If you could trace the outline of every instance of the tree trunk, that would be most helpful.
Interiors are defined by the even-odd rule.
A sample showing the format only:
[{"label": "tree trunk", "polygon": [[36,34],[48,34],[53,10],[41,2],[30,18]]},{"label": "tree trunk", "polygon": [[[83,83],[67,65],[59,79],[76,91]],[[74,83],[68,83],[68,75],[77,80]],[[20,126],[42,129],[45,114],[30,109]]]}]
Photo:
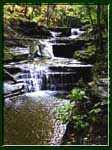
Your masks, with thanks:
[{"label": "tree trunk", "polygon": [[49,15],[50,16],[49,12],[50,6],[48,4],[47,9],[47,13],[46,14],[47,18],[46,23],[48,27],[49,25],[49,17],[50,19]]},{"label": "tree trunk", "polygon": [[95,42],[96,51],[97,49],[97,41],[96,43],[97,39],[96,34],[96,29],[94,25],[91,13],[90,6],[88,5],[86,5],[87,11],[90,21],[91,25],[93,29]]},{"label": "tree trunk", "polygon": [[108,18],[106,14],[105,15],[106,8],[104,8],[108,6],[102,5],[102,10],[103,18],[105,22],[105,27],[108,33]]},{"label": "tree trunk", "polygon": [[91,25],[93,28],[94,30],[94,26],[93,19],[92,19],[90,7],[87,5],[86,6],[88,15],[90,19]]},{"label": "tree trunk", "polygon": [[49,26],[51,22],[51,19],[53,23],[53,21],[55,16],[54,15],[56,5],[48,5],[47,10],[46,16],[47,18],[47,23],[46,21],[47,26]]},{"label": "tree trunk", "polygon": [[28,10],[27,5],[26,3],[24,10],[24,16],[27,17],[27,12]]},{"label": "tree trunk", "polygon": [[103,50],[103,41],[101,27],[101,6],[99,5],[97,5],[97,29],[98,33],[97,31],[98,36],[97,37],[98,45],[100,50],[98,51],[102,52]]}]

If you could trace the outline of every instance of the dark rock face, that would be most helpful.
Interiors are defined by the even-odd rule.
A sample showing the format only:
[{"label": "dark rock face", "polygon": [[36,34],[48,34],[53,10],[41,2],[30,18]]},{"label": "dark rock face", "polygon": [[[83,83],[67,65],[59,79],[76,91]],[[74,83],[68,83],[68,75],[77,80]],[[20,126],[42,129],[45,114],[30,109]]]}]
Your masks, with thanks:
[{"label": "dark rock face", "polygon": [[43,26],[38,26],[37,23],[33,22],[29,22],[25,21],[24,22],[21,20],[17,20],[19,21],[12,20],[11,23],[11,27],[16,30],[17,30],[17,32],[24,34],[31,37],[46,36],[51,36],[51,35],[48,29]]},{"label": "dark rock face", "polygon": [[[81,50],[84,45],[84,43],[81,43],[83,42],[79,39],[80,40],[76,40],[72,42],[69,41],[71,40],[58,40],[56,41],[60,43],[56,44],[53,45],[53,50],[54,56],[58,57],[73,58],[74,52],[79,49]],[[62,43],[62,42],[66,42],[67,43]]]},{"label": "dark rock face", "polygon": [[[34,92],[34,91],[38,89],[38,90],[42,90],[59,91],[64,91],[62,90],[68,91],[72,89],[80,79],[83,79],[86,83],[90,81],[91,81],[91,67],[86,67],[85,65],[85,70],[81,67],[75,67],[71,68],[66,66],[67,67],[50,66],[49,69],[51,70],[44,72],[46,71],[42,70],[35,72],[35,79],[31,78],[31,72],[29,70],[25,70],[23,75],[22,78],[26,77],[25,80],[26,80],[25,89],[28,92]],[[39,82],[36,85],[36,83],[38,80]],[[29,88],[30,86],[31,88],[31,89]],[[27,77],[27,81],[26,79]],[[37,89],[36,88],[37,86]]]},{"label": "dark rock face", "polygon": [[54,74],[57,72],[62,73],[62,71],[64,76],[65,74],[66,78],[63,76],[62,75],[63,81],[64,79],[66,83],[66,80],[69,84],[69,80],[71,83],[76,83],[78,80],[82,78],[84,81],[85,82],[90,82],[92,79],[92,74],[91,70],[92,68],[91,64],[90,66],[83,65],[83,67],[81,66],[77,66],[71,65],[73,66],[68,65],[62,66],[64,67],[59,66],[54,66],[56,65],[48,67],[50,68],[50,70],[54,72]]},{"label": "dark rock face", "polygon": [[74,53],[74,49],[73,45],[68,44],[66,45],[53,45],[53,50],[54,56],[59,57],[72,58]]},{"label": "dark rock face", "polygon": [[19,67],[11,66],[13,67],[9,66],[8,67],[4,67],[6,70],[12,74],[14,74],[18,73],[22,71]]}]

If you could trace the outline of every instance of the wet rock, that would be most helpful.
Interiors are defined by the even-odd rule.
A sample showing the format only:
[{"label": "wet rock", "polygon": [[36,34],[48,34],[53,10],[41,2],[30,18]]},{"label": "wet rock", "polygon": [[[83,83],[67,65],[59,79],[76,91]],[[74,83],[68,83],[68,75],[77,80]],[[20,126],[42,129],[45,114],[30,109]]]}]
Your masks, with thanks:
[{"label": "wet rock", "polygon": [[103,79],[99,79],[95,84],[95,82],[91,82],[89,83],[90,87],[94,87],[93,92],[95,90],[97,92],[98,96],[102,98],[103,97],[104,98],[108,98],[108,92],[109,88],[108,90],[109,79],[107,78],[101,78]]},{"label": "wet rock", "polygon": [[[46,27],[42,26],[38,26],[38,24],[34,22],[31,22],[20,20],[11,19],[7,21],[5,19],[4,22],[4,41],[6,46],[7,42],[9,43],[7,44],[11,46],[12,44],[15,45],[16,45],[16,40],[15,42],[14,39],[19,38],[29,37],[35,38],[40,37],[47,37],[51,36],[51,33],[50,32]],[[9,40],[13,39],[13,41],[8,42],[6,39],[11,39]],[[18,41],[17,43],[19,43]]]},{"label": "wet rock", "polygon": [[56,41],[57,42],[53,44],[53,50],[54,56],[58,57],[73,58],[74,54],[75,51],[80,50],[81,50],[81,52],[84,47],[85,43],[86,43],[84,39],[78,38],[74,39],[66,38],[57,38]]},{"label": "wet rock", "polygon": [[53,45],[53,50],[54,56],[58,57],[71,58],[73,57],[74,51],[74,46],[70,44],[60,45],[62,44],[58,45]]},{"label": "wet rock", "polygon": [[14,94],[13,92],[18,90],[22,89],[23,85],[23,83],[12,84],[10,83],[4,83],[3,87],[4,93],[5,94],[11,93]]},{"label": "wet rock", "polygon": [[4,50],[4,54],[3,61],[6,62],[11,62],[13,59],[13,52],[12,54],[11,50]]},{"label": "wet rock", "polygon": [[[4,63],[6,63],[13,62],[25,60],[28,58],[29,52],[30,51],[25,52],[26,48],[28,51],[28,48],[21,47],[18,47],[14,48],[10,48],[10,51],[4,50],[4,59],[3,57]],[[20,50],[21,48],[21,52]]]},{"label": "wet rock", "polygon": [[14,29],[18,31],[18,32],[22,32],[21,33],[31,37],[46,36],[51,36],[51,35],[48,29],[43,26],[38,26],[37,23],[33,22],[24,21],[20,20],[16,21],[12,20],[11,22],[11,26],[14,26]]},{"label": "wet rock", "polygon": [[21,68],[14,66],[12,66],[8,65],[10,66],[5,66],[3,67],[7,69],[6,70],[12,74],[14,74],[18,73],[22,71]]}]

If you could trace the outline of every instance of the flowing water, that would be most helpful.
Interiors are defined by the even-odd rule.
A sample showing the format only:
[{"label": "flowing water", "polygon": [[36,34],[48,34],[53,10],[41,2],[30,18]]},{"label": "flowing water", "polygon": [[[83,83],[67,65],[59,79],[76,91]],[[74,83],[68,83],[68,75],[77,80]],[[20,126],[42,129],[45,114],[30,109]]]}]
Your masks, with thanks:
[{"label": "flowing water", "polygon": [[[18,103],[16,102],[15,106],[14,107],[14,103],[9,106],[11,107],[5,107],[4,110],[4,144],[9,145],[43,145],[49,143],[52,136],[52,134],[54,130],[52,119],[52,115],[49,114],[49,109],[48,111],[44,104],[35,102],[30,99],[28,101],[28,98],[24,96],[25,97],[20,96],[22,97],[18,97]],[[20,105],[20,100],[22,101]],[[17,97],[16,100],[17,101]],[[48,128],[45,128],[46,127]]]},{"label": "flowing water", "polygon": [[[62,124],[57,118],[56,108],[62,106],[70,101],[60,97],[62,95],[64,95],[73,88],[80,79],[84,79],[86,81],[90,81],[91,65],[86,65],[74,59],[63,58],[55,57],[53,50],[53,44],[60,44],[55,41],[62,37],[58,37],[62,33],[51,32],[53,37],[54,38],[48,39],[39,39],[41,47],[40,52],[36,52],[41,56],[44,56],[44,58],[38,57],[32,60],[28,60],[21,62],[13,62],[3,65],[10,70],[16,68],[17,71],[18,67],[20,71],[13,73],[13,75],[18,82],[19,83],[15,84],[10,80],[4,81],[4,145],[61,145],[61,140],[66,130],[66,124]],[[71,36],[64,38],[74,39],[84,32],[77,29],[71,29]],[[16,50],[13,49],[14,53],[18,53],[17,47]],[[19,48],[19,52],[21,52],[21,48]],[[23,51],[27,50],[29,49],[23,49]]]}]

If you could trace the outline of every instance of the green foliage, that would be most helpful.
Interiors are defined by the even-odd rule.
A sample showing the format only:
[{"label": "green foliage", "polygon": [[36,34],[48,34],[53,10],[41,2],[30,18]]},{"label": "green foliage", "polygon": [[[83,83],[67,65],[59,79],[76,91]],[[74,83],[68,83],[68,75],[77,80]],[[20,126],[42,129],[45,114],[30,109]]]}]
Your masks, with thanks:
[{"label": "green foliage", "polygon": [[101,114],[102,109],[101,111],[101,108],[93,108],[88,112],[90,120],[94,123],[98,121],[97,117],[100,112]]},{"label": "green foliage", "polygon": [[4,52],[4,61],[11,60],[13,60],[14,57],[12,52],[10,51],[6,51],[8,52]]},{"label": "green foliage", "polygon": [[[95,102],[92,100],[93,92],[90,92],[91,89],[89,88],[86,88],[83,90],[79,88],[74,88],[71,92],[68,97],[72,100],[70,101],[73,102],[74,100],[74,105],[72,107],[72,111],[70,116],[69,117],[72,122],[74,130],[80,134],[80,132],[85,133],[83,134],[88,134],[91,127],[94,128],[94,125],[100,124],[104,127],[101,129],[103,131],[102,135],[105,135],[106,133],[106,132],[103,128],[105,128],[107,119],[106,115],[102,115],[106,113],[104,113],[104,108],[108,107],[107,106],[107,104],[105,100],[103,100],[103,99]],[[91,100],[91,104],[89,108],[86,108],[86,101],[89,99],[85,100],[83,99],[87,97],[86,94],[86,92],[88,92],[88,89],[89,89],[89,95]],[[96,96],[98,96],[97,93]]]},{"label": "green foliage", "polygon": [[[70,97],[71,101],[71,103],[67,104],[66,104],[63,106],[59,107],[57,111],[58,113],[58,119],[62,121],[62,123],[67,123],[65,122],[72,120],[70,119],[74,120],[76,124],[74,125],[74,129],[75,128],[79,129],[80,127],[82,128],[84,127],[82,117],[78,115],[76,117],[76,112],[78,111],[76,107],[77,105],[75,102],[75,108],[74,106],[74,102],[73,104],[72,101],[78,102],[76,101],[80,101],[79,102],[83,99],[83,97],[85,94],[85,92],[80,89],[76,88],[74,88],[71,92],[70,96],[69,94],[68,97],[69,99]],[[85,117],[84,115],[83,118]]]},{"label": "green foliage", "polygon": [[71,92],[72,93],[68,96],[71,100],[72,101],[76,101],[74,102],[78,101],[82,101],[84,96],[85,96],[85,91],[82,90],[78,88],[74,88]]},{"label": "green foliage", "polygon": [[[8,5],[4,5],[4,18],[9,19],[14,18],[18,19],[22,19],[36,22],[40,25],[53,26],[72,26],[77,24],[77,21],[81,20],[80,23],[82,22],[85,23],[89,22],[91,25],[90,21],[90,19],[89,12],[90,12],[92,20],[93,20],[94,24],[96,24],[97,18],[96,9],[96,5],[63,5],[59,4],[51,5],[47,4],[49,5],[39,4],[40,5],[23,4],[10,4],[12,5],[6,4]],[[105,16],[107,16],[107,11],[106,12],[106,13],[102,11],[102,23],[106,22],[105,21]],[[104,5],[103,4],[102,9],[107,10],[107,9],[108,8]]]},{"label": "green foliage", "polygon": [[100,112],[101,112],[101,108],[96,108],[92,109],[89,113],[90,114],[96,114]]},{"label": "green foliage", "polygon": [[[74,58],[78,59],[78,60],[91,63],[95,63],[93,70],[94,75],[96,80],[98,80],[98,77],[102,75],[104,78],[107,74],[107,66],[108,68],[107,59],[108,59],[107,52],[108,46],[107,42],[108,34],[107,36],[108,24],[107,18],[108,14],[108,5],[100,5],[100,16],[98,20],[98,9],[97,5],[63,5],[59,4],[53,5],[49,5],[40,4],[42,5],[21,4],[15,5],[17,4],[10,4],[12,5],[6,4],[8,5],[4,5],[4,20],[8,20],[9,25],[8,26],[8,33],[10,32],[15,37],[20,36],[10,28],[10,20],[14,19],[15,20],[23,20],[31,22],[35,22],[39,25],[51,27],[61,26],[62,27],[80,27],[84,25],[88,26],[88,35],[86,34],[84,38],[81,42],[85,41],[85,45],[81,51],[76,51],[74,54]],[[79,131],[79,132],[88,128],[88,133],[90,126],[94,128],[93,124],[101,123],[102,125],[106,125],[107,119],[104,110],[105,107],[107,111],[107,103],[101,99],[95,101],[97,102],[92,101],[94,97],[99,99],[97,87],[93,85],[94,92],[87,93],[83,90],[79,88],[74,88],[71,92],[68,97],[71,100],[70,103],[59,107],[57,110],[58,115],[58,119],[65,123],[72,119],[75,131]],[[35,144],[40,138],[35,139],[38,125],[40,128],[39,120],[44,119],[45,123],[49,128],[49,130],[54,130],[47,124],[48,119],[45,112],[41,117],[42,118],[38,118],[39,109],[36,109],[34,114],[25,118],[25,123],[27,123],[25,126],[19,125],[18,129],[22,127],[27,127],[28,123],[28,117],[33,118],[38,121],[32,126],[35,130],[35,135],[32,135],[32,129],[29,137],[34,136]],[[10,59],[14,58],[13,54],[9,51],[4,53],[4,60]],[[91,104],[89,109],[85,107],[86,101],[85,103],[84,99],[88,93]],[[5,120],[6,129],[8,130],[10,121]],[[31,45],[32,53],[35,49],[35,42]],[[19,115],[21,121],[18,124],[23,122],[22,118],[24,111]],[[102,42],[100,44],[96,41],[100,39],[98,38],[102,38]],[[15,137],[19,138],[18,133],[17,135],[15,131]],[[6,36],[8,40],[8,34],[5,33],[5,38]],[[9,134],[10,128],[5,135]],[[100,30],[102,37],[98,34]],[[42,130],[43,130],[45,125],[43,123]],[[99,20],[99,24],[101,28],[99,29],[98,22]],[[49,135],[48,134],[47,130],[45,135]],[[103,49],[101,49],[101,45],[103,45]],[[6,111],[3,112],[7,115]],[[4,25],[4,26],[6,30],[5,23]],[[24,128],[21,129],[24,131]],[[15,142],[20,141],[16,140]],[[13,118],[14,124],[15,122]],[[98,43],[99,45],[95,44]],[[12,117],[12,115],[9,116]],[[29,126],[28,129],[29,131]]]},{"label": "green foliage", "polygon": [[83,104],[83,100],[86,95],[85,91],[79,88],[75,88],[71,91],[71,95],[70,93],[69,98],[72,100],[70,101],[75,101],[74,108],[73,106],[71,118],[73,122],[74,126],[73,124],[75,130],[79,131],[88,127],[89,125],[88,121],[87,120],[87,114],[81,114],[81,112],[79,110],[80,104]]},{"label": "green foliage", "polygon": [[[86,50],[78,51],[77,50],[74,54],[74,58],[75,58],[81,61],[89,62],[89,61],[93,63],[95,62],[95,61],[94,57],[96,52],[96,48],[95,45],[91,45],[87,47]],[[94,59],[94,62],[91,61]]]},{"label": "green foliage", "polygon": [[64,124],[68,121],[70,120],[70,113],[72,109],[73,105],[71,103],[67,103],[69,104],[66,104],[62,106],[60,106],[57,110],[58,116],[57,120],[58,119]]},{"label": "green foliage", "polygon": [[[103,121],[105,117],[105,115],[102,116],[102,119],[101,116],[103,113],[104,115],[104,108],[106,108],[107,104],[103,99],[102,97],[102,101],[95,103],[91,110],[88,112],[89,118],[93,123],[103,122],[102,123],[102,125],[105,124],[105,121]],[[98,118],[99,115],[101,120],[99,120],[99,116]]]},{"label": "green foliage", "polygon": [[84,129],[88,127],[89,127],[89,123],[87,121],[87,115],[85,114],[83,115],[76,115],[75,117],[75,114],[72,118],[74,123],[74,128],[79,131],[80,130]]},{"label": "green foliage", "polygon": [[[98,80],[98,78],[103,78],[107,77],[108,79],[108,62],[103,59],[102,61],[101,59],[99,60],[103,62],[97,62],[94,66],[93,69],[93,74],[94,80]],[[105,57],[107,55],[106,53]],[[103,54],[102,53],[102,55],[103,55]],[[100,57],[99,56],[99,58],[100,58]],[[108,60],[108,59],[107,58],[107,60]],[[103,60],[104,60],[105,61],[103,61]]]}]

